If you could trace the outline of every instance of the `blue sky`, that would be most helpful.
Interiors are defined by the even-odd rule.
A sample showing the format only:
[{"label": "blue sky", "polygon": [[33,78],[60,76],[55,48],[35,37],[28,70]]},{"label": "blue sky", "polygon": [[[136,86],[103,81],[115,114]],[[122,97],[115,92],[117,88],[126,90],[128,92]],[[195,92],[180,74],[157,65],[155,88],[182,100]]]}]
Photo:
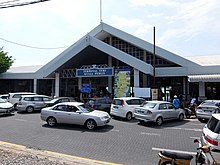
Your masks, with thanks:
[{"label": "blue sky", "polygon": [[[190,56],[215,55],[220,55],[220,0],[127,0],[102,0],[102,21],[110,25],[149,42],[153,44],[153,28],[155,25],[156,31],[156,45],[184,57]],[[4,51],[8,52],[8,55],[15,59],[13,66],[40,65],[44,65],[51,60],[94,28],[100,23],[100,0],[51,0],[46,2],[26,6],[9,8],[0,10],[0,47],[4,47]],[[37,49],[13,44],[4,40],[6,40],[20,44],[39,48]],[[22,0],[25,2],[30,0]],[[1,0],[2,2],[7,0]]]}]

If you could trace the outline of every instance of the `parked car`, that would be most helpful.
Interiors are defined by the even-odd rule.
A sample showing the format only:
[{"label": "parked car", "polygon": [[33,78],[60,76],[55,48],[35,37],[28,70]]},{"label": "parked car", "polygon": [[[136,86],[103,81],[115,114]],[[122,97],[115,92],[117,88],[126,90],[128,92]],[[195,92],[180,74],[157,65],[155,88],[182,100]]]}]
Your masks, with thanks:
[{"label": "parked car", "polygon": [[211,118],[210,119],[207,124],[203,127],[202,137],[201,138],[202,142],[204,142],[206,144],[210,145],[212,149],[220,150],[220,114],[212,114]]},{"label": "parked car", "polygon": [[202,102],[196,109],[196,115],[199,121],[204,122],[202,121],[207,121],[211,118],[212,114],[218,112],[220,109],[220,100],[206,100]]},{"label": "parked car", "polygon": [[0,98],[6,101],[8,101],[9,97],[9,94],[2,94],[1,93]]},{"label": "parked car", "polygon": [[45,102],[50,101],[51,99],[51,98],[45,95],[22,95],[20,98],[18,103],[17,104],[17,111],[20,112],[25,111],[30,113],[37,110],[40,110],[46,106]]},{"label": "parked car", "polygon": [[73,124],[79,125],[83,125],[87,128],[91,130],[96,128],[98,126],[103,126],[110,122],[111,117],[110,116],[107,112],[100,111],[98,110],[94,110],[86,105],[86,104],[79,102],[65,102],[63,103],[59,103],[51,107],[47,107],[42,109],[41,112],[41,118],[42,120],[47,122],[49,126],[53,127],[54,126],[58,123]]},{"label": "parked car", "polygon": [[16,92],[14,93],[9,93],[8,101],[12,104],[13,104],[15,109],[16,109],[17,104],[22,94],[23,95],[32,95],[37,93],[27,92]]},{"label": "parked car", "polygon": [[89,98],[86,104],[91,107],[95,109],[104,111],[110,113],[110,109],[112,101],[112,99],[108,98]]},{"label": "parked car", "polygon": [[14,108],[12,104],[8,102],[3,99],[0,98],[0,115],[10,114],[14,112]]},{"label": "parked car", "polygon": [[74,98],[70,97],[58,97],[53,99],[49,101],[47,101],[45,102],[45,106],[48,107],[52,106],[58,103],[65,102],[74,102],[75,101]]},{"label": "parked car", "polygon": [[113,116],[124,118],[128,120],[131,120],[134,116],[134,109],[142,104],[145,100],[143,98],[133,97],[122,97],[120,98],[114,98],[112,103],[111,105],[110,114]]},{"label": "parked car", "polygon": [[172,103],[164,101],[146,101],[140,106],[136,108],[135,109],[134,117],[142,123],[149,122],[156,122],[157,125],[162,125],[164,121],[168,120],[172,120],[176,119],[183,120],[185,115],[185,111],[184,110],[180,108],[176,109],[174,105]]}]

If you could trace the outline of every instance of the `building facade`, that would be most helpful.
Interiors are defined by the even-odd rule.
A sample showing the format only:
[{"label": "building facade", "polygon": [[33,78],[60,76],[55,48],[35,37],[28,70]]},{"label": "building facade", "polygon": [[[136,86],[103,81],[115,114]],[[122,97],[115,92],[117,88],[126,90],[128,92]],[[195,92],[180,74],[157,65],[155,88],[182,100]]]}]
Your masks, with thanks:
[{"label": "building facade", "polygon": [[0,74],[0,93],[4,93],[20,91],[29,91],[52,96],[71,96],[81,100],[96,95],[102,95],[111,94],[117,97],[122,96],[135,95],[135,88],[142,88],[157,89],[158,94],[158,99],[169,100],[176,94],[183,100],[189,100],[192,96],[201,99],[220,99],[220,64],[202,65],[198,63],[180,56],[156,46],[154,50],[154,45],[106,24],[102,22],[99,25],[44,66],[38,66],[20,67],[12,68],[5,73]]}]

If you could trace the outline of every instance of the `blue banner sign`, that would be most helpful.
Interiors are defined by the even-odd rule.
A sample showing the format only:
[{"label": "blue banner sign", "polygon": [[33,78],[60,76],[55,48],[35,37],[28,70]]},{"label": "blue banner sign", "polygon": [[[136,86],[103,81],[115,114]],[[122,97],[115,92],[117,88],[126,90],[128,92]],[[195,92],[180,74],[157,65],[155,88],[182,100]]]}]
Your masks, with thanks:
[{"label": "blue banner sign", "polygon": [[81,92],[86,93],[90,93],[91,91],[91,85],[89,84],[82,84]]},{"label": "blue banner sign", "polygon": [[76,69],[76,77],[102,77],[109,76],[113,76],[113,68],[92,68],[90,69]]}]

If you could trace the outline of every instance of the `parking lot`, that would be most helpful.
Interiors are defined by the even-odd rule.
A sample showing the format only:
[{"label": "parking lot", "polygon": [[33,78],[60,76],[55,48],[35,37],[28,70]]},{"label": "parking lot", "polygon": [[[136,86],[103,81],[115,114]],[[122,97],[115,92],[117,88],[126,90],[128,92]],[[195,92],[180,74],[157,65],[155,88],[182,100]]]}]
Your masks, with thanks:
[{"label": "parking lot", "polygon": [[[90,131],[81,126],[69,125],[59,125],[54,128],[49,128],[45,122],[41,121],[39,113],[33,113],[29,114],[25,113],[17,113],[16,111],[15,115],[7,116],[0,116],[0,123],[1,127],[0,136],[0,141],[4,141],[22,145],[32,148],[43,150],[47,150],[60,153],[97,160],[107,162],[131,165],[157,164],[159,159],[158,152],[163,149],[166,149],[195,154],[197,145],[193,143],[193,140],[200,137],[204,123],[200,123],[197,119],[187,119],[180,121],[165,122],[162,126],[157,126],[152,123],[141,125],[135,120],[127,121],[119,119],[112,119],[109,125]],[[195,164],[194,159],[191,164]],[[218,155],[220,153],[214,153]]]}]

